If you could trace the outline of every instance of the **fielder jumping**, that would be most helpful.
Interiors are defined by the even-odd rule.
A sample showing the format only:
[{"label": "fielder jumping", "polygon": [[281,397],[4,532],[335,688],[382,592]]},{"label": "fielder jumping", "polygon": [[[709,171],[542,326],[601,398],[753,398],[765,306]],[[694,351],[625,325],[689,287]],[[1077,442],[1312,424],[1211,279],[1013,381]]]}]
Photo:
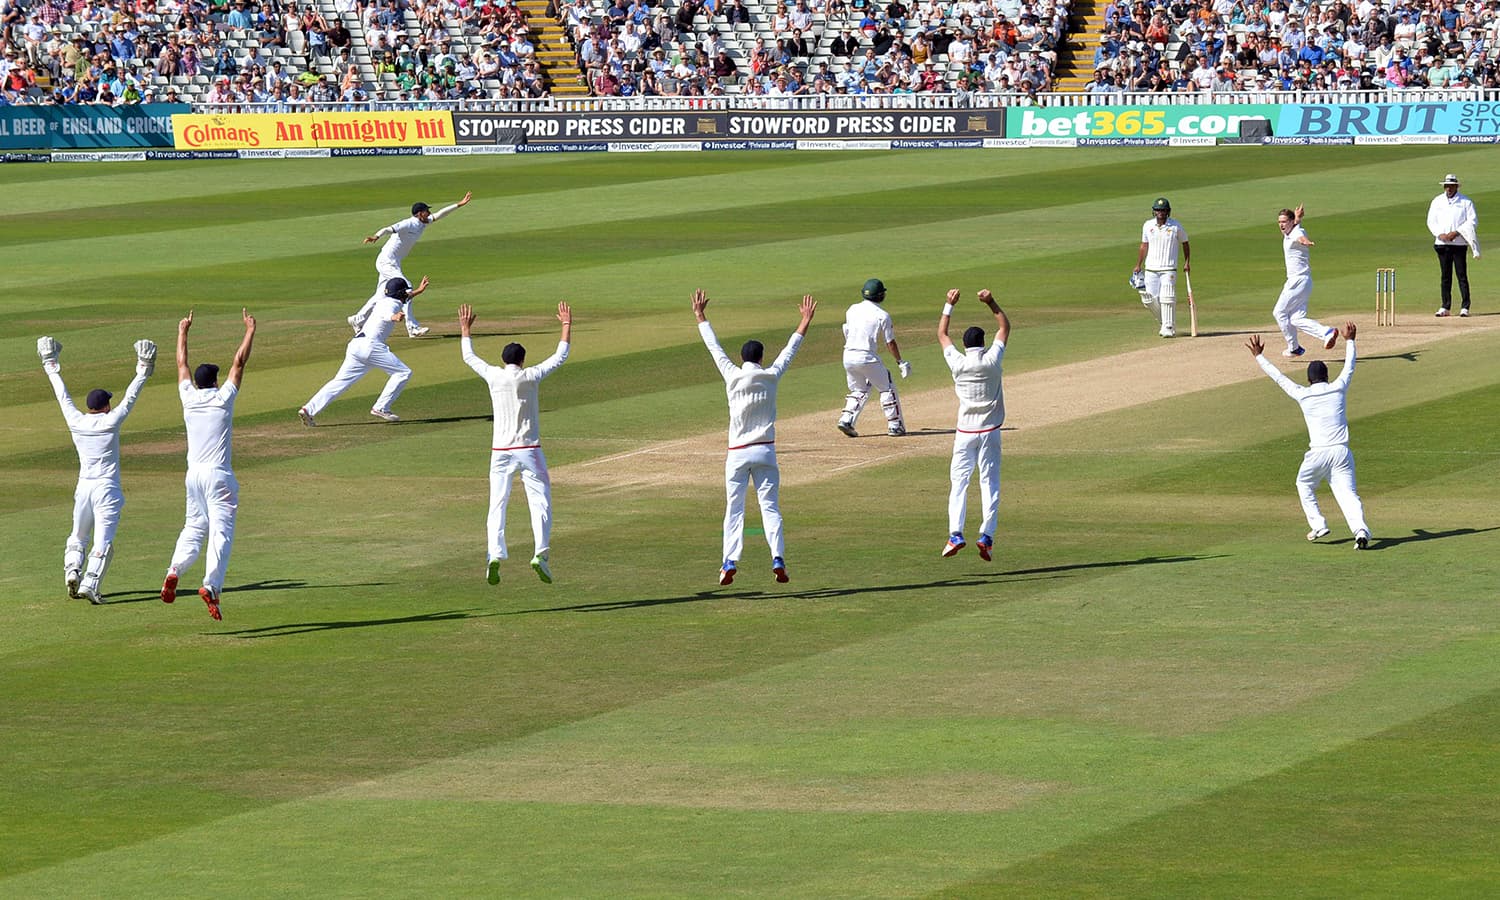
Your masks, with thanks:
[{"label": "fielder jumping", "polygon": [[572,313],[568,303],[559,302],[556,315],[562,326],[557,351],[537,366],[524,367],[526,350],[520,343],[508,343],[502,350],[503,367],[490,366],[473,352],[472,327],[476,317],[468,303],[460,307],[461,354],[464,362],[488,383],[493,407],[493,430],[490,471],[490,502],[487,523],[488,543],[487,580],[490,585],[499,584],[500,562],[507,558],[506,515],[514,475],[519,473],[527,496],[534,538],[534,555],[530,564],[542,582],[549,584],[553,581],[549,563],[551,521],[550,500],[550,478],[540,442],[539,412],[539,383],[562,366],[569,354]]},{"label": "fielder jumping", "polygon": [[198,592],[213,619],[222,620],[219,604],[233,541],[238,499],[238,484],[232,469],[232,430],[233,410],[256,330],[256,320],[242,309],[245,333],[232,361],[227,383],[221,387],[218,382],[219,366],[205,362],[193,370],[189,370],[187,336],[193,321],[192,311],[180,321],[177,343],[177,370],[187,438],[186,508],[185,525],[179,537],[161,591],[163,603],[173,603],[181,571],[193,564],[206,544],[204,581]]},{"label": "fielder jumping", "polygon": [[1160,337],[1175,337],[1175,316],[1177,261],[1180,246],[1184,273],[1190,272],[1190,248],[1188,236],[1179,221],[1171,217],[1171,205],[1166,197],[1158,197],[1152,205],[1153,218],[1144,222],[1137,264],[1132,274],[1131,284],[1137,287],[1143,304],[1160,323]]},{"label": "fielder jumping", "polygon": [[1307,311],[1312,289],[1309,248],[1315,246],[1301,226],[1304,216],[1304,208],[1300,204],[1295,210],[1282,208],[1277,218],[1282,235],[1287,279],[1272,313],[1288,345],[1282,355],[1289,358],[1300,356],[1306,351],[1299,344],[1297,334],[1299,330],[1315,337],[1328,349],[1334,349],[1338,335],[1337,329],[1325,326],[1309,317]]},{"label": "fielder jumping", "polygon": [[886,289],[881,280],[872,278],[866,281],[862,289],[862,301],[849,307],[843,328],[845,337],[843,363],[846,371],[848,390],[845,407],[837,423],[837,428],[849,437],[857,437],[856,422],[872,391],[879,391],[890,436],[903,436],[906,430],[897,392],[890,371],[880,360],[879,351],[882,346],[888,349],[896,361],[903,380],[910,375],[912,365],[903,359],[894,336],[892,317],[881,306],[886,296]]},{"label": "fielder jumping", "polygon": [[981,532],[976,547],[984,562],[992,559],[993,536],[997,527],[1000,498],[1001,430],[1005,414],[1002,384],[1002,361],[1011,324],[989,290],[979,290],[978,297],[995,315],[996,329],[993,343],[986,349],[984,330],[976,326],[964,330],[962,351],[955,347],[949,335],[950,318],[961,291],[950,290],[938,324],[938,339],[954,380],[959,406],[950,472],[949,523],[950,535],[940,555],[950,558],[965,546],[963,527],[966,515],[967,488],[976,465],[979,470],[982,508]]},{"label": "fielder jumping", "polygon": [[[92,389],[86,397],[87,413],[77,409],[60,374],[61,344],[50,336],[38,339],[37,350],[68,426],[79,459],[80,471],[74,497],[73,526],[66,543],[64,562],[66,590],[73,599],[83,598],[96,605],[103,603],[102,582],[112,558],[113,544],[124,502],[120,473],[119,432],[154,368],[156,346],[149,340],[137,341],[134,348],[137,355],[136,373],[119,405],[111,407],[112,393],[103,389]],[[85,561],[85,547],[93,535],[92,550]]]},{"label": "fielder jumping", "polygon": [[392,278],[387,284],[369,319],[348,343],[345,359],[336,375],[327,383],[297,412],[304,426],[316,427],[315,416],[331,402],[355,384],[373,368],[390,374],[386,386],[369,412],[373,416],[391,422],[401,419],[391,408],[411,376],[411,370],[388,347],[387,341],[396,323],[404,320],[406,308],[411,299],[427,290],[429,282],[425,276],[414,290],[404,278]]},{"label": "fielder jumping", "polygon": [[1349,527],[1354,533],[1356,550],[1366,549],[1370,538],[1361,501],[1356,489],[1354,459],[1350,448],[1346,410],[1347,392],[1356,364],[1355,325],[1350,322],[1345,325],[1346,355],[1344,367],[1337,379],[1329,383],[1327,365],[1321,360],[1312,361],[1307,368],[1308,387],[1299,386],[1280,372],[1262,355],[1264,347],[1259,335],[1253,335],[1246,344],[1262,370],[1300,406],[1309,432],[1310,445],[1298,473],[1296,484],[1301,504],[1310,528],[1306,539],[1313,542],[1331,533],[1316,498],[1316,489],[1323,480],[1327,481]]},{"label": "fielder jumping", "polygon": [[[413,203],[410,217],[386,227],[364,239],[365,244],[375,243],[383,237],[390,236],[376,257],[377,283],[374,294],[355,315],[349,317],[347,321],[356,333],[360,332],[376,306],[386,294],[386,287],[392,279],[399,278],[409,283],[402,271],[402,263],[424,233],[428,225],[444,217],[470,202],[473,192],[467,192],[459,202],[443,207],[434,214],[426,202]],[[414,338],[428,333],[430,329],[419,324],[410,307],[413,294],[402,306],[408,336]]]},{"label": "fielder jumping", "polygon": [[727,502],[723,530],[723,563],[718,577],[721,585],[731,584],[737,572],[737,562],[743,548],[745,503],[750,484],[754,483],[759,499],[763,528],[772,556],[772,571],[776,582],[788,583],[781,515],[779,508],[779,469],[775,449],[776,398],[780,380],[794,358],[812,320],[818,304],[809,294],[800,301],[800,324],[770,368],[763,368],[764,344],[750,339],[741,347],[742,366],[736,366],[724,352],[704,312],[710,300],[701,289],[693,293],[692,307],[701,337],[725,382],[730,415],[725,473]]}]

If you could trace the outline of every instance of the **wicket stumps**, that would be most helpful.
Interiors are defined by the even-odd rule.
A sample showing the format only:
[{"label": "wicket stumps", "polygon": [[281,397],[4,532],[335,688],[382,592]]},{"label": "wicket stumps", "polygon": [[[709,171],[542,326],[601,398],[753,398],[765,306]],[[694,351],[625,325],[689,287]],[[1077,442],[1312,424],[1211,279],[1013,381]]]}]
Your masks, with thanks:
[{"label": "wicket stumps", "polygon": [[1396,322],[1395,304],[1397,291],[1396,268],[1377,268],[1375,274],[1375,289],[1377,326],[1394,326]]}]

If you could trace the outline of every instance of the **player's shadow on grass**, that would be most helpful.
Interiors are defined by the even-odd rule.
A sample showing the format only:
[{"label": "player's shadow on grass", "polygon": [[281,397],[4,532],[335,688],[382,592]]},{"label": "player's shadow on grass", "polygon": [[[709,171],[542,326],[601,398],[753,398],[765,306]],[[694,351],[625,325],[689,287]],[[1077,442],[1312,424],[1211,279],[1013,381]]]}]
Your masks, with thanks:
[{"label": "player's shadow on grass", "polygon": [[[388,582],[374,582],[337,584],[319,583],[313,586],[303,581],[280,579],[273,579],[239,585],[225,586],[225,594],[241,592],[291,590],[314,588],[349,588],[387,586]],[[149,591],[133,591],[111,596],[104,605],[146,602],[160,599],[160,588]],[[196,588],[181,586],[178,597],[196,597]]]},{"label": "player's shadow on grass", "polygon": [[454,610],[401,617],[378,619],[291,623],[212,633],[246,639],[254,639],[285,636],[343,629],[394,625],[417,624],[462,620],[497,615],[493,612],[473,612],[472,609]]},{"label": "player's shadow on grass", "polygon": [[394,426],[398,427],[417,424],[447,424],[474,421],[488,421],[492,419],[492,415],[472,415],[468,416],[433,417],[429,418],[404,418],[394,423],[373,419],[369,421],[330,423],[328,424],[319,423],[317,429],[348,427],[369,427],[386,428]]},{"label": "player's shadow on grass", "polygon": [[[1410,535],[1390,537],[1375,537],[1367,547],[1367,551],[1391,549],[1400,545],[1409,543],[1443,539],[1478,534],[1500,530],[1500,525],[1487,528],[1475,528],[1469,527],[1438,531],[1429,531],[1422,529],[1413,529]],[[1342,544],[1353,544],[1353,537],[1328,543],[1335,545]]]},{"label": "player's shadow on grass", "polygon": [[1029,581],[1063,577],[1070,571],[1145,565],[1183,563],[1218,558],[1222,556],[1170,556],[1096,562],[1012,570],[994,573],[973,574],[921,583],[874,585],[851,588],[818,588],[806,590],[710,589],[680,596],[609,601],[595,603],[517,610],[503,614],[510,615],[561,612],[607,612],[676,604],[720,600],[774,600],[778,599],[823,600],[862,595],[932,589],[992,586],[999,577],[1011,581]]},{"label": "player's shadow on grass", "polygon": [[1367,362],[1385,360],[1398,360],[1410,362],[1417,362],[1418,358],[1422,351],[1418,350],[1411,350],[1406,352],[1381,355],[1365,356],[1360,357],[1360,362]]}]

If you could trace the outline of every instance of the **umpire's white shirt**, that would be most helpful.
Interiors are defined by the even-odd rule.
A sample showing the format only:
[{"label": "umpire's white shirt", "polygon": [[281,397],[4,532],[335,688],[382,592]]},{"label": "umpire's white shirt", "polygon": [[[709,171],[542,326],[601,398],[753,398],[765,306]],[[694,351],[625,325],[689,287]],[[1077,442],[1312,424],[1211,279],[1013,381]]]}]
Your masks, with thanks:
[{"label": "umpire's white shirt", "polygon": [[1257,356],[1258,364],[1301,408],[1309,433],[1310,449],[1348,445],[1349,435],[1346,408],[1347,391],[1355,368],[1356,356],[1355,341],[1347,341],[1345,365],[1339,376],[1331,382],[1303,386],[1290,380],[1262,355]]},{"label": "umpire's white shirt", "polygon": [[769,368],[747,362],[738,367],[731,361],[720,345],[710,323],[706,321],[698,324],[700,335],[725,381],[730,416],[727,445],[732,449],[775,442],[776,400],[779,380],[790,365],[802,342],[802,335],[794,332],[784,349]]},{"label": "umpire's white shirt", "polygon": [[[1427,225],[1435,240],[1435,246],[1469,246],[1477,225],[1477,215],[1472,200],[1461,193],[1456,193],[1451,199],[1444,192],[1433,199],[1430,205],[1427,218]],[[1449,232],[1458,232],[1458,237],[1451,241],[1444,241],[1436,236]]]},{"label": "umpire's white shirt", "polygon": [[69,429],[80,463],[79,480],[97,479],[120,480],[119,459],[119,435],[121,427],[142,390],[147,376],[138,373],[128,387],[122,400],[107,413],[85,413],[75,406],[59,373],[47,371]]},{"label": "umpire's white shirt", "polygon": [[1179,249],[1180,245],[1188,241],[1189,237],[1178,221],[1174,218],[1168,217],[1165,224],[1158,226],[1154,217],[1143,224],[1141,241],[1147,244],[1147,254],[1142,268],[1154,271],[1173,271],[1177,268]]},{"label": "umpire's white shirt", "polygon": [[216,388],[196,388],[190,379],[179,383],[179,391],[183,407],[187,436],[187,460],[189,468],[204,468],[231,469],[232,416],[238,388],[231,382]]},{"label": "umpire's white shirt", "polygon": [[525,368],[516,365],[494,366],[488,364],[474,353],[471,337],[464,336],[461,341],[462,359],[489,385],[494,415],[492,450],[510,450],[540,447],[539,383],[559,368],[568,358],[570,343],[560,341],[554,354],[538,365]]},{"label": "umpire's white shirt", "polygon": [[944,349],[944,357],[953,375],[959,406],[956,429],[960,432],[975,433],[991,431],[1002,426],[1005,415],[1002,385],[1002,362],[1005,345],[997,338],[989,348],[968,348],[961,350],[953,344]]},{"label": "umpire's white shirt", "polygon": [[877,303],[866,299],[848,308],[844,325],[845,341],[844,349],[846,354],[864,353],[877,358],[881,349],[895,339],[891,315]]}]

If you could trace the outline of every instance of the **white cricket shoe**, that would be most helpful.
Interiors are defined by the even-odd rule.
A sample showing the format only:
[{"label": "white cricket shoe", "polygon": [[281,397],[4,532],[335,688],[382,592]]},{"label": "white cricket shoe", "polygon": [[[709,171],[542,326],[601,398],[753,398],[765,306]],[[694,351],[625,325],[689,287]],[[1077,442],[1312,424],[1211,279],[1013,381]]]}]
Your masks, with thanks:
[{"label": "white cricket shoe", "polygon": [[1461,317],[1470,317],[1470,310],[1466,307],[1462,307],[1458,314]]},{"label": "white cricket shoe", "polygon": [[415,338],[428,334],[430,332],[430,328],[426,326],[421,326],[417,328],[408,330],[408,337]]},{"label": "white cricket shoe", "polygon": [[1167,338],[1171,338],[1175,337],[1175,329],[1162,329],[1159,333],[1160,337]]},{"label": "white cricket shoe", "polygon": [[842,417],[837,424],[838,430],[847,436],[852,438],[858,436],[853,421]]},{"label": "white cricket shoe", "polygon": [[1356,533],[1355,540],[1355,549],[1358,551],[1367,549],[1369,543],[1370,537],[1367,531],[1362,530]]},{"label": "white cricket shoe", "polygon": [[1282,351],[1282,356],[1288,358],[1294,358],[1299,357],[1305,354],[1305,348],[1299,347]]},{"label": "white cricket shoe", "polygon": [[81,599],[82,595],[79,592],[79,587],[81,580],[81,572],[77,569],[68,569],[65,573],[65,584],[68,594],[71,599]]},{"label": "white cricket shoe", "polygon": [[400,422],[400,417],[392,411],[378,408],[373,408],[369,411],[371,415],[389,422]]},{"label": "white cricket shoe", "polygon": [[298,416],[303,425],[309,427],[316,427],[316,423],[312,416],[305,407],[298,409]]},{"label": "white cricket shoe", "polygon": [[1450,316],[1450,312],[1448,308],[1440,308],[1435,312],[1435,317],[1441,318]]},{"label": "white cricket shoe", "polygon": [[540,580],[544,583],[549,584],[553,581],[547,557],[544,553],[533,557],[530,564]]},{"label": "white cricket shoe", "polygon": [[102,595],[96,586],[91,587],[87,586],[81,586],[78,592],[78,596],[86,600],[93,605],[101,605],[105,602]]},{"label": "white cricket shoe", "polygon": [[1324,527],[1309,531],[1306,537],[1308,541],[1315,541],[1330,534],[1330,529]]}]

